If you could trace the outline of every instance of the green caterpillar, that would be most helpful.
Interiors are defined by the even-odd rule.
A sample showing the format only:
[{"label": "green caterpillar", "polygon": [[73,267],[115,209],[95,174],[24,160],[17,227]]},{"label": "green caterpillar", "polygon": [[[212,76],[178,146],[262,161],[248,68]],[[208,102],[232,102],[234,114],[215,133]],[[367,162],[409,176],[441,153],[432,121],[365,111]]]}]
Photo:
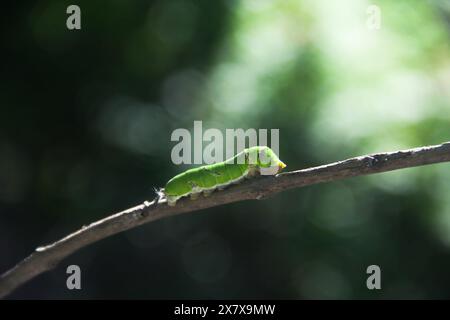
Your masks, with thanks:
[{"label": "green caterpillar", "polygon": [[223,162],[194,168],[177,175],[168,181],[164,189],[161,190],[167,200],[168,205],[174,206],[181,197],[189,196],[195,200],[202,192],[206,197],[216,189],[222,189],[231,184],[236,183],[247,177],[253,176],[258,174],[269,175],[274,175],[286,167],[286,166],[270,148],[265,146],[256,146],[244,150],[233,157]]}]

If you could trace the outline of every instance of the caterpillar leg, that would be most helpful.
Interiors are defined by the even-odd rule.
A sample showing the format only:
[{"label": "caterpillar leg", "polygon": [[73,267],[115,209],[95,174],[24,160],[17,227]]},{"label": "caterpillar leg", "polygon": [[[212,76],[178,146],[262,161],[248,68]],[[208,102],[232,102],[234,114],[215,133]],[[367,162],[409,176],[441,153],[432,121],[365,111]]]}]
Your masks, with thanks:
[{"label": "caterpillar leg", "polygon": [[193,200],[195,200],[199,198],[200,193],[191,193],[190,195],[190,199]]},{"label": "caterpillar leg", "polygon": [[261,168],[260,169],[260,174],[263,175],[275,175],[280,171],[278,166],[271,166],[273,167]]},{"label": "caterpillar leg", "polygon": [[167,200],[168,207],[169,206],[175,206],[177,201],[177,198],[176,197],[166,196]]},{"label": "caterpillar leg", "polygon": [[258,168],[256,167],[251,167],[248,172],[246,176],[246,178],[252,178],[260,175],[260,172]]},{"label": "caterpillar leg", "polygon": [[203,193],[204,197],[208,197],[212,194],[214,190],[207,190],[203,191]]}]

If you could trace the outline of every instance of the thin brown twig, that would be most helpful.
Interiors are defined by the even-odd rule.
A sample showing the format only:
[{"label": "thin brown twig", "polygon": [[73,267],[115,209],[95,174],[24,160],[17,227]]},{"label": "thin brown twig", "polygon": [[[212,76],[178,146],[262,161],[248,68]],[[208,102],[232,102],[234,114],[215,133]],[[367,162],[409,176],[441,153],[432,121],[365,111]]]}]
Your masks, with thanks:
[{"label": "thin brown twig", "polygon": [[63,259],[83,247],[118,233],[162,218],[244,200],[261,199],[289,189],[302,187],[319,183],[332,181],[350,177],[365,175],[430,164],[450,161],[450,141],[443,144],[387,153],[381,153],[361,156],[317,167],[283,173],[275,176],[263,176],[232,186],[225,190],[213,193],[211,196],[192,201],[188,199],[180,199],[174,207],[168,206],[165,200],[148,202],[112,215],[86,226],[71,234],[51,244],[37,248],[34,252],[11,269],[0,276],[0,297],[6,296],[25,283],[40,274],[53,268]]}]

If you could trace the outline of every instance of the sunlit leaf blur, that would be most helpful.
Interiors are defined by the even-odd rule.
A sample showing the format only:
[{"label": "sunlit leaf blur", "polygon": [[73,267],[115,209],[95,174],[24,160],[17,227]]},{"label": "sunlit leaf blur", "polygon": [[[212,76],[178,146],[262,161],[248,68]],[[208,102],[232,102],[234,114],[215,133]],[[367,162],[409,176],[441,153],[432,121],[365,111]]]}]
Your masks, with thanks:
[{"label": "sunlit leaf blur", "polygon": [[[82,13],[82,30],[69,31],[66,27],[66,8],[72,1],[46,0],[37,2],[11,2],[5,6],[1,25],[3,62],[0,92],[0,272],[8,269],[36,248],[109,214],[155,197],[151,188],[164,185],[169,178],[187,168],[171,163],[171,132],[177,128],[192,129],[194,120],[202,120],[204,128],[280,128],[280,157],[292,170],[323,164],[362,154],[441,143],[450,140],[450,6],[447,0],[341,0],[263,0],[77,1]],[[450,164],[440,164],[286,191],[268,200],[237,203],[162,220],[104,240],[75,253],[54,270],[35,279],[11,295],[15,298],[284,298],[300,299],[399,298],[450,298]],[[82,269],[82,291],[66,289],[66,267],[73,263]],[[382,290],[368,290],[366,268],[373,264],[381,266]],[[369,5],[379,6],[381,14],[380,29],[367,27]]]}]

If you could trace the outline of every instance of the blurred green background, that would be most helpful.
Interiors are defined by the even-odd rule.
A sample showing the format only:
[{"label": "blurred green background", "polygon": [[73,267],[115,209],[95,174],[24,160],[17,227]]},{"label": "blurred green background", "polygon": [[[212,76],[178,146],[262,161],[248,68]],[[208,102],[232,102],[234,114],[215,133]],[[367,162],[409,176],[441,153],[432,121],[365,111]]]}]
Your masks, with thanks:
[{"label": "blurred green background", "polygon": [[[440,143],[450,139],[450,2],[417,0],[342,0],[279,0],[77,1],[45,0],[5,2],[1,23],[2,81],[0,94],[0,272],[11,267],[38,246],[45,244],[106,215],[153,198],[152,186],[162,186],[171,177],[186,168],[172,165],[170,133],[177,128],[192,128],[194,120],[203,120],[203,128],[280,128],[280,156],[290,170],[314,166],[362,154]],[[98,242],[65,259],[54,271],[41,275],[16,291],[10,298],[278,298],[307,299],[450,298],[450,164],[439,164],[287,191],[269,200],[244,202],[165,219]],[[65,270],[70,263],[82,267],[82,290],[67,291]],[[70,32],[66,27],[66,7],[71,4],[80,5],[82,30]],[[373,263],[382,267],[381,290],[366,289],[366,268]],[[381,11],[381,29],[372,30],[366,26],[368,5],[377,5]]]}]

